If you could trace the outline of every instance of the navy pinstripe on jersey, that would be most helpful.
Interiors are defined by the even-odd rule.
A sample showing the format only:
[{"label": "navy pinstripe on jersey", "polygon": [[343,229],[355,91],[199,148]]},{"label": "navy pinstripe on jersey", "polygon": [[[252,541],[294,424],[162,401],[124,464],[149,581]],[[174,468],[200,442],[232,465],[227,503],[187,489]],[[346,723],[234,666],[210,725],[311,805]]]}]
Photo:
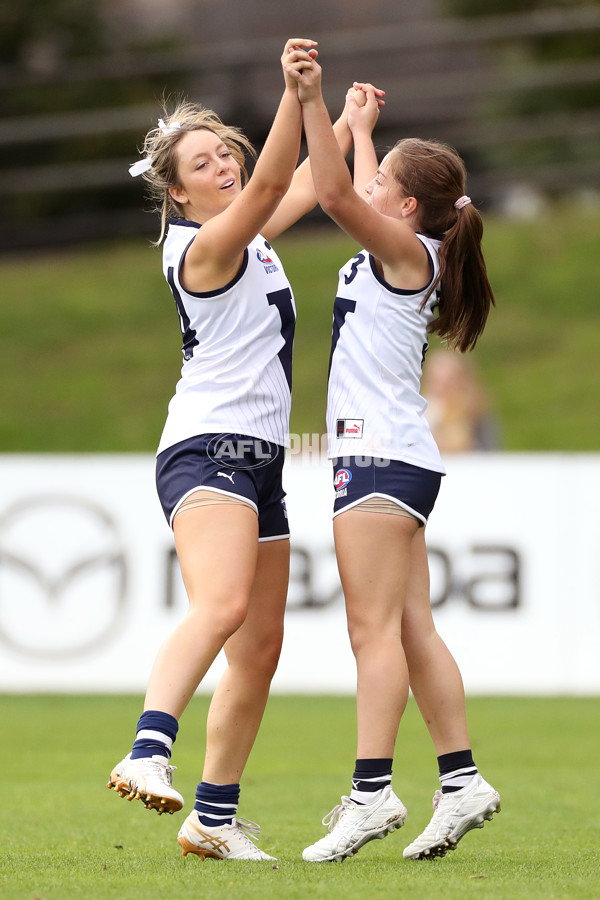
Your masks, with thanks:
[{"label": "navy pinstripe on jersey", "polygon": [[[427,405],[419,391],[423,360],[427,347],[427,326],[433,320],[436,301],[435,291],[421,310],[428,286],[419,291],[400,290],[388,285],[378,270],[374,258],[363,249],[341,269],[334,311],[327,408],[328,449],[330,458],[368,456],[399,460],[443,474],[444,469],[439,452],[423,414]],[[430,257],[433,280],[439,272],[438,253],[440,242],[418,234]]]},{"label": "navy pinstripe on jersey", "polygon": [[291,368],[295,321],[295,305],[292,291],[280,261],[267,241],[259,234],[245,249],[240,270],[228,284],[217,290],[205,292],[187,292],[181,283],[180,274],[185,254],[200,226],[185,220],[171,220],[163,251],[163,271],[174,297],[183,339],[183,364],[176,392],[171,401],[158,452],[182,440],[204,433],[235,432],[267,440],[281,446],[289,446],[289,417],[291,401]]}]

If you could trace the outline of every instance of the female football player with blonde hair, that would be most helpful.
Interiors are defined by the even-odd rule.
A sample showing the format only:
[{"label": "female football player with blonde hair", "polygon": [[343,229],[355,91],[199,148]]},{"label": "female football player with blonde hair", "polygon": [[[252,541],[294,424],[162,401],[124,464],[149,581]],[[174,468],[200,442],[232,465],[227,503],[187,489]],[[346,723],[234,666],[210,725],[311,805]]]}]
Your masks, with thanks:
[{"label": "female football player with blonde hair", "polygon": [[[170,523],[189,601],[189,612],[162,646],[153,667],[132,751],[112,770],[108,785],[124,797],[141,799],[146,807],[173,813],[183,806],[183,797],[172,786],[171,750],[181,715],[220,650],[224,649],[228,665],[215,691],[208,714],[205,764],[194,807],[177,836],[183,852],[221,859],[273,859],[254,844],[259,826],[237,817],[241,777],[260,724],[281,649],[289,564],[289,534],[281,473],[288,436],[295,309],[292,290],[270,241],[317,203],[308,161],[294,171],[300,149],[301,109],[293,76],[316,57],[314,40],[289,39],[282,57],[286,90],[251,178],[243,185],[244,158],[251,145],[237,129],[224,125],[214,112],[188,103],[180,105],[146,137],[144,159],[132,166],[132,174],[143,174],[160,208],[164,274],[174,298],[183,337],[183,368],[158,448],[157,487],[165,515]],[[346,109],[335,128],[344,154],[351,145]],[[141,626],[131,640],[145,640]]]}]

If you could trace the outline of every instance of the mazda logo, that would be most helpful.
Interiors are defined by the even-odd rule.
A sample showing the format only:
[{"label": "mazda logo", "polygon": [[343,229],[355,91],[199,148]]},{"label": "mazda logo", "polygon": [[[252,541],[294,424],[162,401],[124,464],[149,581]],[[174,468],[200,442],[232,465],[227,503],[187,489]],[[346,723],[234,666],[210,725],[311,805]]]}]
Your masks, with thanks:
[{"label": "mazda logo", "polygon": [[59,660],[83,655],[101,646],[121,624],[127,605],[127,563],[120,535],[114,520],[101,506],[87,499],[62,493],[26,497],[14,503],[0,514],[0,640],[14,651],[31,657]]}]

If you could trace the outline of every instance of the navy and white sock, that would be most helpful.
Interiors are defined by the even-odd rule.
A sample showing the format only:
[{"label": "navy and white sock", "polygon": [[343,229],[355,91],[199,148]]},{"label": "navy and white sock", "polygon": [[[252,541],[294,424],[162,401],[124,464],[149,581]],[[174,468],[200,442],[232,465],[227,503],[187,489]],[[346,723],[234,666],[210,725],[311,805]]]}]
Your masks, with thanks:
[{"label": "navy and white sock", "polygon": [[352,780],[352,789],[350,795],[350,799],[359,804],[367,805],[378,800],[384,788],[391,784],[393,759],[389,758],[356,759],[355,769]]},{"label": "navy and white sock", "polygon": [[227,785],[215,784],[202,781],[197,787],[194,808],[198,813],[199,820],[204,826],[215,827],[232,823],[238,808],[240,792],[240,783]]},{"label": "navy and white sock", "polygon": [[131,759],[149,758],[155,755],[160,755],[170,759],[172,747],[178,732],[178,721],[171,715],[160,711],[148,710],[142,713],[137,725],[136,738],[134,742],[131,755]]},{"label": "navy and white sock", "polygon": [[439,775],[439,779],[442,785],[442,793],[449,793],[457,791],[466,786],[479,771],[474,763],[471,750],[466,750],[445,754],[438,757]]}]

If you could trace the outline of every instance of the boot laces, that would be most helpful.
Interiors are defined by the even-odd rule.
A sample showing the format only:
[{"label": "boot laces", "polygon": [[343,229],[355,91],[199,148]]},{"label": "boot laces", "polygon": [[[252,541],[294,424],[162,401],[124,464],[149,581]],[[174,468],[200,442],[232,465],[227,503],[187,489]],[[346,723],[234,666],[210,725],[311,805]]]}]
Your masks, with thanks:
[{"label": "boot laces", "polygon": [[248,839],[256,842],[260,833],[260,826],[256,823],[249,820],[243,817],[235,818],[233,824],[236,825],[243,835]]},{"label": "boot laces", "polygon": [[154,759],[148,759],[146,762],[146,766],[151,770],[152,774],[157,776],[162,780],[166,780],[169,785],[172,785],[173,777],[173,772],[176,771],[177,767],[169,764],[166,764]]},{"label": "boot laces", "polygon": [[345,812],[350,808],[350,801],[348,797],[342,797],[342,803],[334,807],[322,820],[322,824],[328,827],[330,833],[340,821]]}]

